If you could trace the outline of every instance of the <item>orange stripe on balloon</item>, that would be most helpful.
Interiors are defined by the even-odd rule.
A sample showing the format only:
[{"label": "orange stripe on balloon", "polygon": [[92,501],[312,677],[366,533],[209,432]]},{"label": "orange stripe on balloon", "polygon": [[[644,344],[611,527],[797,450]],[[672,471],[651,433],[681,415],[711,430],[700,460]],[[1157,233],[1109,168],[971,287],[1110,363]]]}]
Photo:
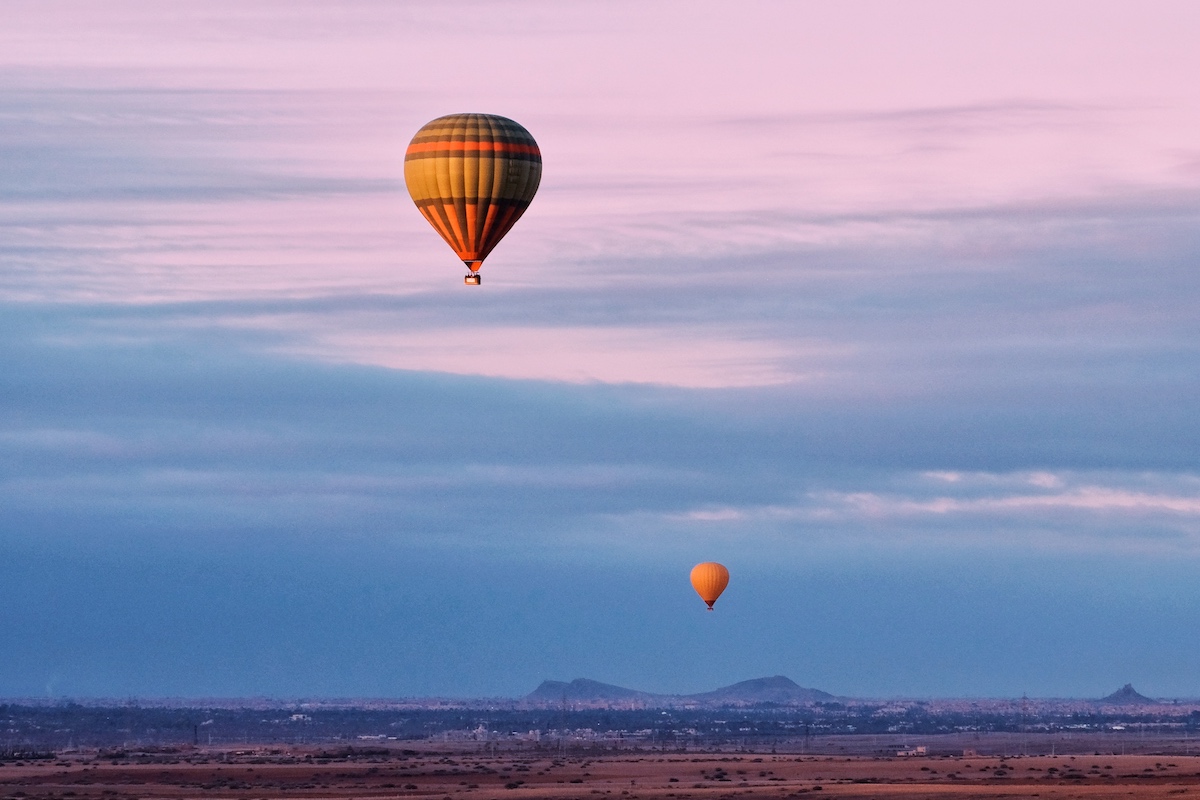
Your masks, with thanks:
[{"label": "orange stripe on balloon", "polygon": [[466,228],[469,238],[469,243],[473,250],[478,250],[479,243],[481,239],[478,228],[478,207],[477,202],[472,202],[468,201],[465,206]]},{"label": "orange stripe on balloon", "polygon": [[453,249],[457,250],[458,246],[454,241],[453,235],[445,221],[440,215],[440,209],[429,207],[420,209],[422,213],[436,231]]},{"label": "orange stripe on balloon", "polygon": [[410,144],[406,151],[406,155],[417,154],[439,151],[487,151],[499,153],[510,153],[540,156],[540,150],[536,145],[514,144],[499,142],[443,142],[436,141]]}]

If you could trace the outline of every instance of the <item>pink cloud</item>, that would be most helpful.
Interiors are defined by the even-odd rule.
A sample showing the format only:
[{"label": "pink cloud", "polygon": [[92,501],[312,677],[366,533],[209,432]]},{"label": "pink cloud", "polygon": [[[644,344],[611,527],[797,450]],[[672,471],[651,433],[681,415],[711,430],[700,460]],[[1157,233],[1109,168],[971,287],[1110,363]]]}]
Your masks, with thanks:
[{"label": "pink cloud", "polygon": [[[584,327],[513,327],[492,325],[487,327],[426,328],[418,330],[341,331],[334,328],[316,332],[310,343],[291,346],[287,351],[317,358],[411,370],[427,370],[528,380],[560,381],[571,383],[639,383],[695,388],[728,388],[777,385],[819,378],[819,365],[808,375],[795,370],[801,347],[788,350],[774,342],[741,338],[736,332],[703,327],[659,329]],[[809,354],[817,365],[829,355],[819,347],[813,347]]]}]

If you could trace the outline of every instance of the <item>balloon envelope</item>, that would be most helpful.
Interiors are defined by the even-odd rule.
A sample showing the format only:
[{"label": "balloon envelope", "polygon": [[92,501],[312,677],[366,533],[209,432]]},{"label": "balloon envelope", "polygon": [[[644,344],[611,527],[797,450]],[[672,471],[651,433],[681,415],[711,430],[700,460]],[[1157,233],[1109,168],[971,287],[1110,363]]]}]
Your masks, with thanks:
[{"label": "balloon envelope", "polygon": [[536,142],[526,129],[512,120],[496,115],[467,113],[444,116],[427,123],[414,136],[405,154],[405,183],[413,200],[423,215],[473,273],[524,212],[537,191],[542,171],[541,154]]},{"label": "balloon envelope", "polygon": [[705,562],[696,565],[691,572],[691,582],[694,589],[711,611],[716,601],[728,585],[729,579],[729,573],[726,567],[716,562]]}]

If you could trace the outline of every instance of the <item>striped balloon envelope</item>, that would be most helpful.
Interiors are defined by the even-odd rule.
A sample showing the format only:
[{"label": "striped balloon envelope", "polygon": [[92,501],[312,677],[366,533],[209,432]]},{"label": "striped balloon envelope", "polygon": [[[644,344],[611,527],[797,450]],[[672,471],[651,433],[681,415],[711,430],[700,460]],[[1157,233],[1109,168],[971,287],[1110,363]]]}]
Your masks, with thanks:
[{"label": "striped balloon envelope", "polygon": [[440,117],[424,125],[410,142],[405,155],[405,184],[419,210],[470,270],[465,282],[479,285],[478,270],[486,257],[522,215],[537,191],[542,171],[541,153],[535,140],[524,127],[510,119],[496,115],[465,113]]}]

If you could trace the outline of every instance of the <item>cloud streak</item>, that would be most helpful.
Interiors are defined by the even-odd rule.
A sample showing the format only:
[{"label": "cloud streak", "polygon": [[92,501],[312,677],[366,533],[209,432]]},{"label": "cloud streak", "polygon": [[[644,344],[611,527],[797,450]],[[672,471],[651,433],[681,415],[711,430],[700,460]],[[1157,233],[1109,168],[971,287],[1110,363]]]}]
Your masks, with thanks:
[{"label": "cloud streak", "polygon": [[1174,553],[1193,558],[1200,554],[1200,477],[1194,473],[1080,472],[1020,472],[1001,473],[961,472],[893,473],[877,488],[849,491],[828,485],[802,492],[794,503],[759,506],[702,507],[666,517],[673,523],[738,528],[767,525],[782,537],[803,536],[806,528],[818,539],[835,536],[844,543],[856,535],[883,542],[888,549],[936,543],[958,549],[1014,547],[1048,553],[1113,552],[1152,554]]}]

